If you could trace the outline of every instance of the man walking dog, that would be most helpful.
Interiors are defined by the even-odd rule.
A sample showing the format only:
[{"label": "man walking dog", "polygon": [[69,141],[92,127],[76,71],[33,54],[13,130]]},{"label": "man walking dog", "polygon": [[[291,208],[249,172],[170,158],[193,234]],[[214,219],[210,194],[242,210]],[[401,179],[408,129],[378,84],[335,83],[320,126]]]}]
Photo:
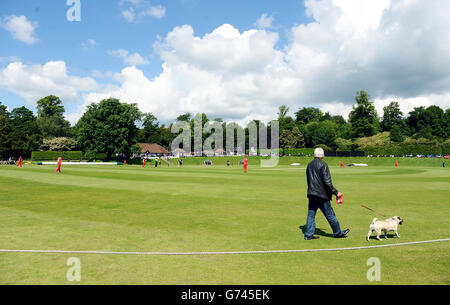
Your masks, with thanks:
[{"label": "man walking dog", "polygon": [[335,215],[330,202],[334,193],[339,199],[343,195],[333,186],[328,165],[323,160],[324,156],[324,152],[322,148],[316,148],[314,152],[314,160],[309,163],[306,171],[308,187],[307,197],[309,198],[309,203],[306,228],[304,234],[305,241],[306,240],[318,239],[319,237],[314,236],[316,224],[315,222],[315,218],[317,210],[320,209],[329,223],[333,231],[333,236],[336,238],[341,238],[346,236],[350,230],[348,229],[341,231],[340,225]]}]

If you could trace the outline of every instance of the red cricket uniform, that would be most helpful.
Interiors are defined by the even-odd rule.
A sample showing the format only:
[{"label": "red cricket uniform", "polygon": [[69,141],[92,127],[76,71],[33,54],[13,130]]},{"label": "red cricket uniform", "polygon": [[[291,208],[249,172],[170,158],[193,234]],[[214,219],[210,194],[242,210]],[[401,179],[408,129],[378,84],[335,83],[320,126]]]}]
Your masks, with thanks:
[{"label": "red cricket uniform", "polygon": [[243,168],[244,167],[245,172],[247,172],[248,160],[246,157],[244,160]]},{"label": "red cricket uniform", "polygon": [[146,165],[146,159],[143,159],[143,163],[142,167],[143,169]]},{"label": "red cricket uniform", "polygon": [[56,172],[61,172],[61,169],[62,159],[60,156],[58,159],[57,168]]},{"label": "red cricket uniform", "polygon": [[21,156],[18,160],[16,167],[23,167],[23,159]]}]

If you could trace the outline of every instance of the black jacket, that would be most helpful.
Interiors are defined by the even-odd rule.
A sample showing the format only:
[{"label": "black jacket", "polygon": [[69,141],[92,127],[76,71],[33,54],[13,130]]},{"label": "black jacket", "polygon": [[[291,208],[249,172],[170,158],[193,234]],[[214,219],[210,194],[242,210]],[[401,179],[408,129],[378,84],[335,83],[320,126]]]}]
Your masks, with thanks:
[{"label": "black jacket", "polygon": [[332,182],[330,172],[327,163],[317,158],[308,164],[306,172],[307,177],[308,189],[307,196],[309,197],[314,196],[329,200],[331,200],[333,194],[336,195],[338,194],[338,190],[334,188]]}]

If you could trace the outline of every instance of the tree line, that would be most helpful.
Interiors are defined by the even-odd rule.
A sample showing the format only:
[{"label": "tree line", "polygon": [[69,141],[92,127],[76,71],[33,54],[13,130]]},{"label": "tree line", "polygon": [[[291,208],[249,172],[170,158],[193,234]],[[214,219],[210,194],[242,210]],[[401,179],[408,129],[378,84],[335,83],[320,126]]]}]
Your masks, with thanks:
[{"label": "tree line", "polygon": [[278,119],[280,123],[280,147],[285,149],[307,147],[316,147],[320,146],[327,150],[358,150],[359,139],[372,137],[381,133],[388,133],[390,141],[394,143],[401,143],[408,139],[425,139],[431,141],[443,142],[448,140],[450,135],[450,109],[445,110],[437,106],[417,107],[406,116],[402,113],[398,102],[393,101],[383,108],[383,113],[379,116],[374,105],[367,92],[360,90],[356,95],[354,104],[347,120],[339,115],[332,115],[328,112],[324,113],[318,108],[312,107],[304,107],[297,111],[294,118],[286,114],[290,110],[285,106],[281,106],[278,115]]},{"label": "tree line", "polygon": [[[64,117],[65,109],[59,96],[50,95],[36,102],[37,115],[25,107],[16,108],[10,111],[0,101],[0,158],[17,157],[30,157],[32,151],[63,151],[82,150],[87,157],[105,153],[107,159],[113,159],[118,153],[125,157],[140,151],[138,143],[157,143],[168,149],[178,134],[171,131],[172,125],[161,124],[153,113],[141,113],[136,104],[123,103],[113,97],[90,105],[74,127]],[[406,116],[401,111],[398,102],[393,101],[383,109],[383,114],[379,116],[367,92],[359,91],[356,95],[354,105],[347,121],[341,115],[332,115],[315,107],[303,107],[289,117],[289,108],[284,105],[279,107],[278,117],[280,137],[280,148],[286,150],[298,148],[311,148],[320,146],[327,150],[358,150],[358,139],[388,132],[392,143],[401,143],[407,139],[424,139],[441,142],[448,141],[450,133],[450,109],[445,110],[437,106],[417,107]],[[197,115],[201,117],[202,127],[211,122],[219,122],[225,132],[229,125],[220,118],[209,119],[205,113]],[[177,121],[190,122],[193,137],[194,116],[188,112],[177,117]],[[268,127],[268,143],[270,143],[271,122],[254,121],[258,127]],[[248,145],[248,127],[236,126],[245,132],[246,141]],[[212,133],[202,133],[202,140],[205,141]]]}]

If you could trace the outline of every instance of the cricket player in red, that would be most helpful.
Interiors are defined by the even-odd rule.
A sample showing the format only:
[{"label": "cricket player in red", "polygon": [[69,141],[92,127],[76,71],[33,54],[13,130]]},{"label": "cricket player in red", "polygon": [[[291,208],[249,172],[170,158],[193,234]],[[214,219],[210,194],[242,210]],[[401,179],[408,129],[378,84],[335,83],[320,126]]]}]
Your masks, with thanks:
[{"label": "cricket player in red", "polygon": [[142,168],[144,168],[146,165],[146,160],[144,157],[143,162]]},{"label": "cricket player in red", "polygon": [[398,163],[396,159],[395,163],[395,167],[398,167]]},{"label": "cricket player in red", "polygon": [[60,155],[58,158],[57,164],[57,168],[56,172],[59,173],[57,172],[61,173],[62,158]]},{"label": "cricket player in red", "polygon": [[340,161],[340,167],[343,168],[345,167],[342,161]]},{"label": "cricket player in red", "polygon": [[20,156],[17,163],[16,167],[19,167],[19,165],[22,169],[23,165],[23,160],[22,156]]},{"label": "cricket player in red", "polygon": [[246,155],[246,157],[244,159],[244,164],[243,165],[245,173],[247,173],[248,159],[248,155]]}]

